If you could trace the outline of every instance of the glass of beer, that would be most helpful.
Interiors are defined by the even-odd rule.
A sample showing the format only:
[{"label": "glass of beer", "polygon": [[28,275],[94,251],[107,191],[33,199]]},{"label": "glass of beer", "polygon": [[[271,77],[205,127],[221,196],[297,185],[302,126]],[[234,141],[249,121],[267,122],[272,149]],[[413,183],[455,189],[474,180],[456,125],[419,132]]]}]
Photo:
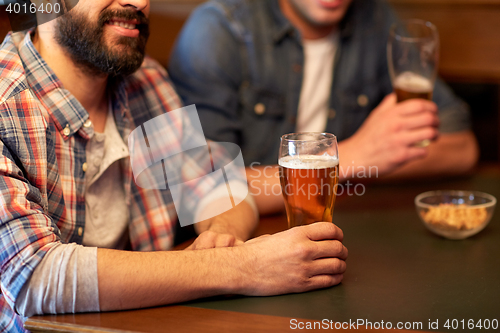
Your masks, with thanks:
[{"label": "glass of beer", "polygon": [[416,19],[411,19],[394,24],[391,28],[390,33],[387,52],[388,56],[388,65],[392,83],[398,102],[413,98],[420,98],[432,100],[432,94],[437,74],[437,69],[439,57],[439,36],[436,28],[432,23]]},{"label": "glass of beer", "polygon": [[278,161],[282,191],[284,198],[289,228],[321,221],[332,222],[332,216],[335,202],[339,171],[339,165],[337,139],[333,134],[325,133],[293,133],[281,136],[281,141]]},{"label": "glass of beer", "polygon": [[[439,56],[439,39],[437,28],[431,23],[426,21],[415,19],[410,19],[395,24],[391,27],[390,32],[387,49],[389,71],[394,91],[397,96],[397,101],[401,102],[409,99],[416,98],[431,100],[436,79]],[[424,147],[429,145],[430,140],[425,140],[416,144],[416,146]]]}]

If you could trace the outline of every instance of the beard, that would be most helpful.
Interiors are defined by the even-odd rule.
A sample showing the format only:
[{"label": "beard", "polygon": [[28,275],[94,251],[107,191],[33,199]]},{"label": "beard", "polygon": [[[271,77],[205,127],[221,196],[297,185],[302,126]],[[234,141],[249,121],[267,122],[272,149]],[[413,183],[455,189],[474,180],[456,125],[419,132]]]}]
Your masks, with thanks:
[{"label": "beard", "polygon": [[[93,75],[107,75],[111,77],[126,76],[136,71],[141,65],[144,59],[146,43],[149,36],[149,22],[143,13],[129,10],[106,10],[101,13],[97,22],[92,22],[82,13],[71,10],[59,18],[56,29],[55,39],[68,53],[77,66],[87,73]],[[136,28],[140,31],[138,38],[122,36],[118,38],[110,39],[108,47],[104,35],[104,25],[113,18],[118,18],[128,20],[137,20]]]}]

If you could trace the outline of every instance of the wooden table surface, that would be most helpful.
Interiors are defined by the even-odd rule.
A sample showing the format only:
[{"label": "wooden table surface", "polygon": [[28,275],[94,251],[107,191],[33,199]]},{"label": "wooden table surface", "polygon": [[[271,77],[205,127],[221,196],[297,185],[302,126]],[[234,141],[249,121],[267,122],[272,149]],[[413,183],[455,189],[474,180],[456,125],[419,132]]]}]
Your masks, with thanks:
[{"label": "wooden table surface", "polygon": [[[101,313],[31,317],[26,323],[26,327],[34,332],[272,332],[291,331],[291,320],[299,318],[304,323],[326,319],[341,323],[362,319],[374,323],[383,321],[395,325],[399,322],[422,323],[420,330],[448,332],[444,325],[447,320],[456,322],[472,320],[476,323],[480,320],[500,321],[500,218],[498,211],[488,226],[480,234],[461,241],[446,240],[427,231],[415,212],[413,200],[416,195],[427,190],[444,189],[476,190],[486,192],[500,198],[500,171],[494,166],[470,178],[399,185],[367,186],[362,196],[341,195],[336,204],[334,222],[345,231],[345,243],[349,250],[348,269],[341,284],[332,288],[299,294],[265,297],[224,296],[190,302],[178,305],[139,310]],[[263,218],[257,234],[273,233],[287,228],[284,215]],[[438,321],[438,330],[429,329],[429,322]],[[459,329],[451,331],[476,331]]]}]

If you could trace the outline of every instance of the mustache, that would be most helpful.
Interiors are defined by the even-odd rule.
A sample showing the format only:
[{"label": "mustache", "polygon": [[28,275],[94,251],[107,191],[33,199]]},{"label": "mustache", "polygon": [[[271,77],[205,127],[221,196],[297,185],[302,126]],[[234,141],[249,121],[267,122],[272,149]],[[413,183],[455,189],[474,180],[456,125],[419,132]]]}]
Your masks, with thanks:
[{"label": "mustache", "polygon": [[102,12],[99,17],[99,23],[98,21],[100,27],[104,26],[104,24],[114,18],[122,19],[127,20],[133,20],[137,21],[136,27],[140,30],[147,29],[149,25],[149,20],[144,14],[144,13],[128,9],[119,10],[115,10],[107,9]]}]

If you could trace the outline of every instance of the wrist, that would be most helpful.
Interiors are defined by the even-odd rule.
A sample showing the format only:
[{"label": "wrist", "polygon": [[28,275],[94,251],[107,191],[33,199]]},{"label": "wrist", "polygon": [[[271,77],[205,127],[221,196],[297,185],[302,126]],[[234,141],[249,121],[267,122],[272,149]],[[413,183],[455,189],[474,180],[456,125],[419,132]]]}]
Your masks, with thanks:
[{"label": "wrist", "polygon": [[248,290],[252,288],[253,282],[253,275],[248,270],[251,264],[252,265],[247,247],[243,245],[239,246],[214,250],[222,250],[227,252],[227,256],[225,256],[222,265],[227,267],[226,272],[221,272],[220,281],[222,281],[221,290],[223,294],[229,294],[248,295]]}]

